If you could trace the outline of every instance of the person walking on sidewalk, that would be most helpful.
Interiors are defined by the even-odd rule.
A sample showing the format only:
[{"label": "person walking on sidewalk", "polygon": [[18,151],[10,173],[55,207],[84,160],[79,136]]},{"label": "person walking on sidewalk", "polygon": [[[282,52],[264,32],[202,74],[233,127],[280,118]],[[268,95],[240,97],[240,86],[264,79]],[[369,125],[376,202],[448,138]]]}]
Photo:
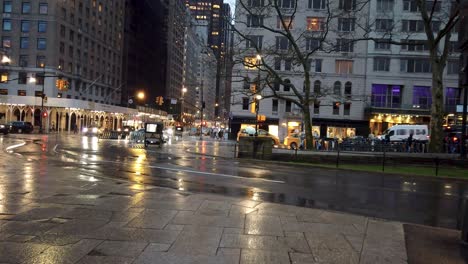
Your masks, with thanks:
[{"label": "person walking on sidewalk", "polygon": [[413,133],[411,133],[407,140],[407,152],[411,152],[413,141]]}]

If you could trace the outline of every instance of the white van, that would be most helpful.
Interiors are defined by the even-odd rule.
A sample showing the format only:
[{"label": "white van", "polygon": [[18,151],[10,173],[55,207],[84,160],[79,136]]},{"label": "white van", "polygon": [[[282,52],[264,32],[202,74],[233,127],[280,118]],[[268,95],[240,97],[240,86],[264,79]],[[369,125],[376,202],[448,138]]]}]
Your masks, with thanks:
[{"label": "white van", "polygon": [[409,134],[413,134],[413,140],[425,142],[423,141],[429,141],[429,131],[427,125],[395,125],[386,130],[381,137],[381,139],[388,140],[392,142],[405,140],[411,135]]}]

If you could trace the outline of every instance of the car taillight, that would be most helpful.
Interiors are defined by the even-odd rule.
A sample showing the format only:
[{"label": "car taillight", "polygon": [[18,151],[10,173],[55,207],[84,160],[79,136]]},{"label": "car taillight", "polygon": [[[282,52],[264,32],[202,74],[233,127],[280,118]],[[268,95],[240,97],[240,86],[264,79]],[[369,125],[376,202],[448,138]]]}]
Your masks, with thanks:
[{"label": "car taillight", "polygon": [[453,141],[455,142],[459,139],[457,137],[453,137]]}]

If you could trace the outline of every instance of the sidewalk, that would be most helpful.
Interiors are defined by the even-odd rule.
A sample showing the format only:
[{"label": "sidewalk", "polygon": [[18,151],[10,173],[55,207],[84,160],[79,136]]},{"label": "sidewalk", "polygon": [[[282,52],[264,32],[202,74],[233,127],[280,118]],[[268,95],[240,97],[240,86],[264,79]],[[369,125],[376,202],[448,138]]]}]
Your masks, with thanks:
[{"label": "sidewalk", "polygon": [[72,167],[54,166],[52,160],[47,163],[34,163],[2,151],[0,163],[0,263],[314,263],[405,263],[407,258],[402,224],[371,219],[359,216],[220,196],[188,193],[102,177],[89,176]]}]

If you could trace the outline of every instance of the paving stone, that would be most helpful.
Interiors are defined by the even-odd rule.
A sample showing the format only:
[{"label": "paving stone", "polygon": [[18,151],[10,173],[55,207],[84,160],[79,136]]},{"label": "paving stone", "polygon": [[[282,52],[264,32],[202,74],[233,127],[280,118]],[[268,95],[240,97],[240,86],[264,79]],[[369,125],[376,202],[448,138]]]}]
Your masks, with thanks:
[{"label": "paving stone", "polygon": [[134,258],[123,257],[115,256],[91,256],[87,255],[80,259],[80,261],[76,263],[79,264],[131,264],[134,260]]},{"label": "paving stone", "polygon": [[[349,240],[345,234],[337,232],[335,233],[326,233],[307,232],[305,235],[311,250],[319,263],[325,262],[326,263],[340,263],[353,264],[359,262],[359,258],[360,252],[356,249],[356,245],[351,244]],[[362,244],[363,237],[360,237]],[[354,240],[358,242],[357,238]]]},{"label": "paving stone", "polygon": [[240,215],[236,216],[232,216],[228,217],[223,215],[214,215],[214,216],[194,214],[193,212],[189,211],[180,211],[177,215],[171,222],[172,224],[189,225],[203,226],[216,227],[221,227],[244,228],[244,221],[245,217]]},{"label": "paving stone", "polygon": [[105,225],[108,222],[105,220],[91,220],[75,219],[51,229],[46,233],[50,234],[54,234],[73,235],[83,235],[88,233],[93,232],[97,229]]},{"label": "paving stone", "polygon": [[264,236],[255,235],[223,234],[221,242],[219,247],[228,248],[233,248],[254,249],[275,251],[294,252],[310,253],[310,250],[304,237],[286,237]]},{"label": "paving stone", "polygon": [[128,257],[132,258],[136,257],[143,252],[143,251],[148,244],[149,243],[143,242],[118,241],[105,241],[102,243],[93,250],[93,252],[96,252],[105,256],[115,256]]},{"label": "paving stone", "polygon": [[250,214],[246,216],[245,232],[246,234],[257,235],[266,235],[283,236],[283,230],[281,225],[280,218],[277,216],[260,215],[254,214]]},{"label": "paving stone", "polygon": [[162,264],[239,264],[239,256],[233,255],[212,256],[200,255],[192,255],[174,254],[170,252],[160,252],[146,250],[135,260],[134,264],[151,264],[155,263]]},{"label": "paving stone", "polygon": [[204,200],[199,209],[196,212],[196,214],[204,215],[209,216],[228,216],[229,212],[231,206],[229,202],[222,200],[224,201],[218,201]]},{"label": "paving stone", "polygon": [[26,222],[22,221],[8,221],[8,223],[6,223],[0,226],[0,232],[3,233],[15,234],[30,235],[40,235],[45,233],[51,229],[58,226],[57,224],[47,223],[43,223],[36,221],[30,221]]},{"label": "paving stone", "polygon": [[49,207],[45,208],[33,208],[29,210],[19,214],[12,218],[12,220],[19,221],[36,220],[47,219],[57,217],[59,217],[66,212],[70,210],[68,209],[61,208],[55,207]]},{"label": "paving stone", "polygon": [[230,210],[229,212],[229,216],[238,215],[242,215],[254,213],[257,213],[258,210],[254,208],[246,207],[238,205],[232,205]]},{"label": "paving stone", "polygon": [[203,201],[192,201],[188,202],[180,201],[164,201],[154,200],[144,199],[136,204],[132,207],[139,207],[148,209],[165,210],[179,210],[196,211],[200,206],[202,202]]},{"label": "paving stone", "polygon": [[133,241],[138,242],[148,242],[170,244],[174,242],[181,231],[173,230],[161,230],[151,229],[131,228],[127,228],[107,225],[94,231],[84,235],[82,237],[98,239],[109,240]]},{"label": "paving stone", "polygon": [[166,230],[179,230],[179,231],[184,229],[185,225],[177,225],[173,224],[169,224],[163,229]]},{"label": "paving stone", "polygon": [[29,241],[31,242],[45,244],[57,246],[62,246],[71,244],[75,244],[81,240],[82,239],[76,236],[67,235],[47,234],[42,234],[37,236],[36,236]]},{"label": "paving stone", "polygon": [[287,252],[269,251],[258,250],[246,249],[242,249],[240,263],[243,264],[289,264],[290,262],[289,257]]},{"label": "paving stone", "polygon": [[305,209],[303,208],[298,207],[294,206],[290,206],[281,204],[263,203],[262,203],[253,208],[258,209],[258,214],[262,215],[281,216],[295,216],[301,213],[301,211]]},{"label": "paving stone", "polygon": [[387,222],[381,221],[369,220],[368,226],[361,257],[361,263],[369,264],[374,263],[393,263],[398,264],[407,262],[407,257],[404,234],[402,223]]},{"label": "paving stone", "polygon": [[32,243],[3,242],[0,242],[0,262],[5,263],[24,263],[28,260],[37,256],[46,250],[49,246],[47,245]]},{"label": "paving stone", "polygon": [[249,200],[243,200],[239,202],[236,202],[233,204],[238,205],[244,207],[253,208],[260,204],[260,202]]},{"label": "paving stone", "polygon": [[35,238],[35,236],[27,235],[13,235],[6,238],[5,237],[5,241],[16,242],[25,242],[29,241],[34,238]]},{"label": "paving stone", "polygon": [[244,234],[244,229],[242,228],[224,228],[223,234]]},{"label": "paving stone", "polygon": [[28,261],[28,263],[34,264],[45,263],[57,263],[70,264],[75,263],[86,255],[95,247],[103,241],[97,240],[84,239],[74,244],[63,246],[52,246],[48,248],[41,254]]},{"label": "paving stone", "polygon": [[217,248],[223,232],[222,228],[212,228],[208,227],[188,226],[180,234],[176,241],[171,248],[169,252],[180,255],[202,255],[215,256]]},{"label": "paving stone", "polygon": [[64,213],[60,215],[61,217],[66,218],[76,219],[93,220],[110,220],[112,213],[111,211],[101,210],[86,208],[74,208],[74,209]]},{"label": "paving stone", "polygon": [[131,221],[127,225],[128,227],[145,228],[161,229],[165,227],[178,212],[174,210],[153,210],[149,209],[144,211],[137,216]]},{"label": "paving stone", "polygon": [[150,243],[145,250],[161,252],[165,252],[168,251],[171,246],[171,244],[152,243]]},{"label": "paving stone", "polygon": [[308,254],[291,252],[292,253],[289,253],[291,261],[292,264],[312,264],[319,263],[315,260],[317,259],[311,254]]}]

